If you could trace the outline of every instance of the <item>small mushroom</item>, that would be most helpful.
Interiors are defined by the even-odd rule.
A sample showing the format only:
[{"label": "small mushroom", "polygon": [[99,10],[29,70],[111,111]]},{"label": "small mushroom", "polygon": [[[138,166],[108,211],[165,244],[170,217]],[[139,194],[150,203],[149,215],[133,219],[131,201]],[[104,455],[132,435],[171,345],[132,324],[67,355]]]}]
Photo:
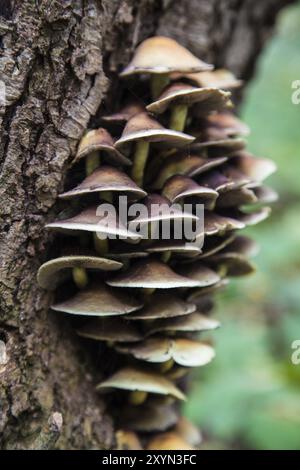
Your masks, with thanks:
[{"label": "small mushroom", "polygon": [[201,175],[198,179],[199,183],[204,186],[214,190],[220,194],[228,191],[232,191],[240,188],[252,182],[251,181],[248,176],[246,176],[234,167],[235,166],[227,165],[220,170],[214,170],[204,175]]},{"label": "small mushroom", "polygon": [[202,284],[199,282],[177,274],[170,267],[163,263],[155,260],[144,260],[134,264],[132,264],[128,270],[121,273],[117,276],[107,281],[107,284],[111,286],[130,288],[157,289],[163,289],[187,287],[196,287]]},{"label": "small mushroom", "polygon": [[100,165],[100,152],[102,152],[109,155],[110,159],[118,164],[125,165],[131,165],[131,161],[115,148],[113,139],[107,130],[103,128],[91,130],[84,135],[80,142],[76,156],[72,164],[79,162],[78,161],[86,156],[86,174],[89,175]]},{"label": "small mushroom", "polygon": [[156,319],[171,318],[179,316],[187,315],[194,312],[196,310],[196,306],[194,304],[185,301],[173,294],[162,292],[155,292],[151,298],[151,302],[145,305],[144,308],[137,312],[130,314],[127,318],[131,320],[151,320]]},{"label": "small mushroom", "polygon": [[170,381],[161,375],[153,372],[145,371],[140,369],[127,367],[120,370],[113,374],[113,375],[97,386],[97,390],[117,389],[122,390],[126,390],[132,392],[142,392],[147,395],[143,395],[144,401],[146,398],[148,393],[163,395],[169,395],[180,400],[185,400],[185,395]]},{"label": "small mushroom", "polygon": [[157,435],[150,440],[147,445],[146,450],[175,450],[177,451],[182,450],[195,450],[195,448],[193,447],[180,436],[174,432],[168,432],[162,433]]},{"label": "small mushroom", "polygon": [[171,78],[174,79],[185,78],[195,83],[201,87],[211,87],[225,89],[232,89],[240,87],[243,83],[243,81],[236,78],[229,70],[223,69],[218,69],[211,71],[206,71],[195,73],[190,74],[182,73],[174,73]]},{"label": "small mushroom", "polygon": [[237,169],[249,178],[254,181],[261,182],[269,176],[276,171],[276,167],[275,163],[271,160],[264,158],[253,157],[250,153],[244,151],[240,151],[232,160]]},{"label": "small mushroom", "polygon": [[119,74],[124,77],[135,74],[150,74],[152,78],[152,92],[153,98],[156,98],[169,80],[169,75],[173,72],[184,72],[189,73],[207,70],[211,70],[213,66],[202,61],[195,56],[185,48],[169,37],[157,36],[146,39],[140,44],[136,50],[133,58],[127,67]]},{"label": "small mushroom", "polygon": [[255,265],[243,255],[239,253],[233,252],[222,252],[212,256],[209,260],[209,264],[215,268],[219,272],[224,276],[240,276],[252,274],[255,270]]},{"label": "small mushroom", "polygon": [[232,217],[220,215],[212,212],[206,212],[204,219],[204,227],[205,235],[208,236],[216,235],[220,235],[233,230],[245,228],[246,224],[245,220],[243,220],[243,216],[241,215],[237,218],[236,216]]},{"label": "small mushroom", "polygon": [[150,335],[163,332],[163,331],[170,332],[186,332],[190,333],[197,332],[208,331],[213,330],[220,327],[220,322],[216,320],[201,314],[202,313],[195,312],[189,315],[170,319],[164,319],[158,320],[153,323],[152,327],[148,330],[147,335]]},{"label": "small mushroom", "polygon": [[217,113],[211,114],[205,118],[204,124],[206,127],[205,133],[207,133],[207,129],[209,130],[207,134],[217,136],[223,136],[220,138],[229,137],[244,136],[248,136],[250,132],[249,126],[243,122],[239,119],[231,112],[226,111],[222,111]]},{"label": "small mushroom", "polygon": [[114,192],[131,195],[137,198],[145,197],[147,193],[136,185],[124,172],[122,172],[115,168],[107,166],[102,166],[95,170],[76,187],[58,196],[63,199],[67,199],[97,192],[97,193],[110,192]]},{"label": "small mushroom", "polygon": [[211,111],[216,111],[228,107],[232,104],[229,98],[231,94],[227,92],[214,88],[197,88],[185,83],[173,83],[164,90],[157,100],[147,106],[146,109],[155,114],[162,114],[169,108],[171,108],[170,128],[182,132],[185,126],[188,110],[188,108],[196,104],[198,105],[197,107],[202,109],[205,114],[209,113]]},{"label": "small mushroom", "polygon": [[234,219],[237,223],[242,224],[245,226],[250,226],[255,225],[263,221],[267,218],[268,218],[271,212],[271,208],[269,207],[264,207],[256,211],[246,212],[239,210],[241,211],[235,211],[233,214]]},{"label": "small mushroom", "polygon": [[[226,137],[217,139],[215,135],[207,136],[201,133],[200,137],[196,137],[196,139],[191,147],[191,151],[196,152],[206,152],[207,156],[215,158],[219,156],[234,156],[238,151],[243,151],[246,145],[246,141],[242,138],[239,137],[231,138]],[[196,132],[191,129],[191,131],[195,136]]]},{"label": "small mushroom", "polygon": [[151,185],[153,189],[161,189],[167,181],[170,178],[175,175],[181,175],[186,176],[192,178],[197,176],[221,165],[227,161],[227,157],[213,158],[206,158],[195,155],[186,155],[181,154],[168,159],[162,166],[157,176]]},{"label": "small mushroom", "polygon": [[142,450],[142,446],[137,434],[131,431],[125,430],[119,429],[121,430],[117,430],[115,434],[116,438],[117,446],[117,450]]},{"label": "small mushroom", "polygon": [[220,236],[212,237],[207,237],[205,240],[204,246],[201,253],[198,258],[201,259],[206,258],[218,252],[224,248],[229,244],[235,239],[235,236],[231,234],[231,235],[224,237],[218,237]]},{"label": "small mushroom", "polygon": [[92,316],[96,316],[100,317],[104,316],[125,315],[138,310],[143,307],[143,304],[132,297],[121,292],[110,288],[99,282],[77,293],[71,298],[56,304],[51,307],[54,310],[76,315]]},{"label": "small mushroom", "polygon": [[200,261],[196,261],[183,265],[178,269],[179,273],[188,278],[198,282],[198,287],[206,287],[215,284],[220,281],[220,276],[216,272],[199,262]]},{"label": "small mushroom", "polygon": [[37,276],[37,280],[40,287],[49,290],[54,290],[60,282],[62,282],[71,275],[79,289],[87,286],[88,280],[86,269],[106,271],[112,271],[120,269],[122,267],[122,263],[114,260],[92,256],[64,256],[53,259],[43,264],[39,269]]},{"label": "small mushroom", "polygon": [[[222,279],[217,283],[207,287],[201,288],[192,289],[189,293],[186,299],[188,301],[194,302],[196,303],[198,308],[202,311],[203,310],[202,301],[207,299],[207,294],[211,294],[223,289],[228,285],[229,281],[229,280],[225,278],[223,279]],[[210,302],[209,305],[211,305]]]},{"label": "small mushroom", "polygon": [[122,414],[122,423],[134,431],[146,433],[153,432],[164,431],[175,425],[178,419],[178,413],[172,405],[156,403],[154,400],[150,401],[150,399],[145,403],[138,407],[127,407]]},{"label": "small mushroom", "polygon": [[174,429],[174,432],[191,445],[194,446],[198,446],[201,444],[202,440],[202,436],[200,430],[184,416],[181,416],[178,421]]},{"label": "small mushroom", "polygon": [[77,330],[77,334],[82,337],[99,341],[105,341],[111,343],[134,342],[142,340],[142,335],[139,331],[138,328],[127,321],[122,319],[110,318],[97,318],[88,322],[84,326]]},{"label": "small mushroom", "polygon": [[248,204],[255,204],[258,200],[256,195],[254,191],[246,186],[240,188],[231,190],[227,192],[220,194],[217,203],[217,208],[224,208],[235,207]]},{"label": "small mushroom", "polygon": [[195,197],[200,200],[204,202],[207,208],[211,209],[214,207],[216,200],[218,196],[218,192],[211,188],[198,185],[194,180],[188,177],[180,175],[176,175],[167,180],[163,188],[163,195],[169,199],[172,203],[176,203],[182,201],[187,198]]},{"label": "small mushroom", "polygon": [[168,146],[181,146],[193,142],[194,137],[188,135],[174,130],[164,128],[161,124],[149,116],[147,113],[143,112],[133,116],[127,123],[122,134],[121,138],[116,141],[115,146],[118,148],[130,144],[135,143],[136,146],[133,161],[133,165],[131,175],[134,181],[140,186],[143,184],[144,172],[148,157],[150,142],[158,142],[163,143]]},{"label": "small mushroom", "polygon": [[121,346],[117,345],[116,347],[117,351],[131,355],[137,359],[152,363],[166,363],[170,361],[184,367],[196,367],[208,364],[215,356],[215,350],[210,346],[201,342],[185,338],[174,338],[156,337],[147,339],[142,342],[135,345]]},{"label": "small mushroom", "polygon": [[271,188],[267,186],[258,186],[256,187],[252,187],[252,191],[253,191],[256,197],[256,203],[259,204],[267,204],[275,202],[278,200],[278,195],[276,191],[275,191]]}]

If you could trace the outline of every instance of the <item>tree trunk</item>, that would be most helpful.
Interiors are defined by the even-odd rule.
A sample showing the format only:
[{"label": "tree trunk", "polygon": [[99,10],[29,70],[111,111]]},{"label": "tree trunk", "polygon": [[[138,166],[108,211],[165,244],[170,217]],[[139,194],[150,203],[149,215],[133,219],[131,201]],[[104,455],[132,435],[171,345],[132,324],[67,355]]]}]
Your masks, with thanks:
[{"label": "tree trunk", "polygon": [[136,45],[146,37],[157,34],[171,36],[204,60],[228,68],[245,80],[250,77],[259,53],[270,33],[278,10],[289,2],[281,0],[119,0],[0,0],[0,33],[1,39],[0,78],[6,85],[6,106],[0,108],[1,129],[0,152],[1,159],[0,208],[1,219],[0,310],[0,445],[5,449],[44,449],[56,447],[65,449],[110,448],[114,446],[113,424],[102,399],[95,393],[94,385],[101,376],[101,361],[95,366],[63,315],[47,312],[52,297],[37,287],[36,272],[41,263],[46,260],[52,237],[44,230],[44,225],[60,211],[56,198],[63,188],[65,175],[80,138],[101,105],[108,109],[109,103],[117,101],[117,71],[128,62]]}]

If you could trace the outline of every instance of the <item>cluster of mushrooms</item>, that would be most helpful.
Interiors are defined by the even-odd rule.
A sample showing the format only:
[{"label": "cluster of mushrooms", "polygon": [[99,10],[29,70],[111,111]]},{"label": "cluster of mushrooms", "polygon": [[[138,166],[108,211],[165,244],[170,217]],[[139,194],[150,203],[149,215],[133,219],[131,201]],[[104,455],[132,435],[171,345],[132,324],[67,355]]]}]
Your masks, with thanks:
[{"label": "cluster of mushrooms", "polygon": [[[154,37],[146,40],[138,47],[131,62],[120,75],[127,80],[125,90],[136,88],[135,96],[126,91],[124,101],[119,110],[101,118],[104,127],[86,131],[81,141],[70,172],[70,188],[58,197],[69,202],[60,219],[48,224],[47,228],[61,233],[56,238],[56,257],[42,265],[37,276],[41,288],[57,291],[53,310],[73,315],[77,333],[87,341],[100,342],[113,358],[111,368],[103,366],[104,379],[96,386],[99,392],[105,393],[116,422],[116,448],[121,449],[197,449],[201,441],[200,432],[180,414],[180,401],[186,399],[186,375],[192,368],[207,365],[215,356],[210,340],[198,340],[198,334],[219,328],[219,322],[209,316],[213,306],[211,294],[225,286],[229,277],[249,274],[255,269],[249,258],[257,252],[257,245],[246,236],[237,235],[239,230],[264,220],[271,210],[264,205],[276,200],[276,193],[261,182],[275,170],[273,162],[264,158],[257,158],[246,152],[244,138],[250,130],[232,113],[231,90],[242,84],[227,70],[213,70],[212,66],[200,60],[172,39],[165,37]],[[176,203],[204,204],[205,210],[203,247],[192,246],[184,240],[151,240],[152,226],[173,215],[150,211],[153,203]],[[116,225],[112,218],[111,227],[103,224],[96,211],[99,205],[109,203],[116,206],[121,195],[126,195],[130,204],[140,200],[149,210],[149,217],[140,217],[138,223],[146,226],[151,238],[142,240],[120,223]],[[181,212],[182,219],[192,215]]]}]

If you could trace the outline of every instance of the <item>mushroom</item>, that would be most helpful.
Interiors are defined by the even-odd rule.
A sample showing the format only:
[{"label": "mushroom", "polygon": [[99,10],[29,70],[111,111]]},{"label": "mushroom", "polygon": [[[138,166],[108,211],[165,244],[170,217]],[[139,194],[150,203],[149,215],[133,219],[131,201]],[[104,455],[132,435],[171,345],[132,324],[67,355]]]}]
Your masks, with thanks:
[{"label": "mushroom", "polygon": [[162,318],[171,318],[179,316],[187,315],[194,312],[196,309],[195,305],[180,298],[175,295],[163,292],[155,292],[151,298],[151,302],[145,305],[144,308],[137,312],[130,314],[127,318],[131,320],[150,320]]},{"label": "mushroom", "polygon": [[115,435],[117,444],[117,450],[142,450],[142,446],[140,441],[138,438],[137,434],[131,431],[121,429],[116,431]]},{"label": "mushroom", "polygon": [[153,432],[164,431],[175,425],[178,419],[178,414],[172,405],[156,403],[156,401],[150,399],[145,403],[138,407],[127,407],[122,414],[122,423],[134,431],[146,433]]},{"label": "mushroom", "polygon": [[219,327],[220,323],[219,321],[206,316],[198,312],[194,312],[189,315],[170,319],[169,318],[165,319],[157,320],[148,331],[147,334],[149,336],[153,334],[160,333],[164,331],[169,332],[189,332],[189,333],[206,331],[213,330]]},{"label": "mushroom", "polygon": [[195,257],[201,253],[201,249],[196,244],[183,241],[179,240],[168,240],[164,241],[159,241],[155,243],[147,248],[147,252],[152,253],[162,253],[162,259],[164,262],[169,261],[171,254],[174,254],[179,256],[190,257]]},{"label": "mushroom", "polygon": [[144,260],[134,264],[132,264],[128,270],[121,273],[117,276],[107,281],[107,284],[111,286],[130,288],[157,289],[164,289],[188,287],[196,287],[202,285],[202,282],[197,280],[193,280],[175,273],[170,267],[163,263],[156,260]]},{"label": "mushroom", "polygon": [[132,325],[131,323],[122,319],[110,318],[97,318],[88,322],[84,326],[77,330],[77,334],[82,337],[95,340],[101,341],[105,341],[111,343],[128,342],[134,342],[139,341],[143,338],[137,327]]},{"label": "mushroom", "polygon": [[84,288],[88,282],[88,277],[85,269],[89,269],[105,271],[113,271],[121,268],[123,263],[113,260],[92,256],[63,256],[49,261],[43,264],[39,269],[37,276],[37,280],[40,287],[49,290],[54,290],[59,283],[63,281],[71,275],[74,281],[79,288]]},{"label": "mushroom", "polygon": [[215,354],[214,349],[205,343],[185,338],[176,338],[157,337],[153,338],[149,338],[140,343],[126,346],[118,345],[116,347],[117,351],[131,355],[137,359],[152,363],[162,363],[167,364],[168,367],[164,369],[164,372],[172,367],[173,363],[186,367],[196,367],[206,365],[214,358]]},{"label": "mushroom", "polygon": [[85,209],[78,214],[70,218],[55,221],[46,225],[47,228],[61,232],[76,235],[81,231],[93,232],[96,251],[100,254],[105,254],[108,250],[108,237],[114,238],[119,237],[125,238],[129,241],[136,241],[142,238],[140,235],[127,230],[118,219],[116,212],[109,204],[99,205],[100,206],[95,205]]},{"label": "mushroom", "polygon": [[210,135],[226,137],[247,136],[249,135],[250,131],[249,127],[243,122],[239,119],[231,112],[225,111],[220,112],[211,114],[204,119],[204,125],[206,126],[205,133]]},{"label": "mushroom", "polygon": [[200,259],[206,258],[216,253],[221,250],[229,244],[235,239],[234,235],[230,234],[229,236],[223,237],[216,236],[208,237],[205,240],[204,246],[202,250],[202,253],[197,257]]},{"label": "mushroom", "polygon": [[119,148],[132,143],[136,144],[131,175],[134,181],[140,186],[143,184],[144,172],[149,152],[149,148],[150,142],[162,142],[166,145],[171,146],[181,146],[193,142],[194,137],[188,135],[174,130],[164,128],[161,124],[150,117],[147,113],[143,112],[133,116],[127,123],[120,138],[116,141],[115,146]]},{"label": "mushroom", "polygon": [[238,189],[252,182],[250,178],[242,173],[232,165],[226,165],[220,170],[214,170],[209,172],[204,175],[202,175],[197,179],[202,186],[207,187],[216,191],[220,194],[225,192],[234,190]]},{"label": "mushroom", "polygon": [[224,278],[217,283],[207,287],[201,288],[192,289],[189,293],[186,298],[187,301],[195,302],[195,303],[200,310],[203,310],[203,306],[202,303],[203,299],[207,299],[207,295],[210,294],[214,293],[224,288],[228,285],[229,281],[228,279]]},{"label": "mushroom", "polygon": [[246,186],[236,189],[220,194],[217,203],[217,207],[222,208],[235,207],[247,204],[253,204],[258,201],[257,197],[254,191]]},{"label": "mushroom", "polygon": [[244,151],[240,151],[235,157],[233,157],[232,161],[236,168],[249,178],[254,181],[261,182],[272,174],[276,171],[276,167],[275,163],[271,160],[265,158],[261,158],[255,157],[249,153]]},{"label": "mushroom", "polygon": [[215,268],[222,276],[240,276],[252,274],[256,270],[255,267],[251,261],[247,259],[247,257],[239,253],[232,251],[221,252],[213,256],[209,260],[209,264]]},{"label": "mushroom", "polygon": [[211,87],[225,89],[231,89],[240,87],[243,83],[243,81],[236,78],[229,70],[225,69],[217,69],[210,71],[204,71],[202,72],[189,74],[185,73],[176,73],[172,74],[172,79],[176,79],[185,78],[195,83],[201,87]]},{"label": "mushroom", "polygon": [[143,105],[138,101],[131,101],[126,104],[117,112],[109,115],[103,116],[101,116],[101,119],[109,123],[125,123],[132,117],[136,114],[138,114],[145,111],[145,109]]},{"label": "mushroom", "polygon": [[183,265],[178,269],[179,273],[188,278],[198,282],[198,287],[206,287],[215,284],[220,281],[220,276],[216,272],[199,262],[200,261],[196,261]]},{"label": "mushroom", "polygon": [[115,168],[107,166],[102,166],[95,170],[76,187],[59,195],[60,198],[67,199],[97,192],[99,193],[116,192],[123,194],[128,194],[138,198],[144,197],[148,194],[136,185],[124,172],[122,172]]},{"label": "mushroom", "polygon": [[211,111],[215,111],[232,106],[232,104],[229,98],[231,94],[227,92],[214,88],[199,88],[183,83],[173,83],[164,90],[157,100],[145,107],[147,110],[155,114],[162,114],[169,108],[171,108],[170,128],[182,132],[185,127],[188,110],[188,108],[196,104],[204,111],[205,109],[205,114]]},{"label": "mushroom", "polygon": [[193,155],[187,155],[179,154],[167,160],[162,166],[157,176],[151,185],[153,189],[161,189],[170,177],[177,175],[181,175],[186,176],[192,178],[208,171],[221,165],[227,161],[227,157],[213,158],[209,159],[192,154]]},{"label": "mushroom", "polygon": [[261,204],[268,204],[274,202],[276,202],[278,198],[278,195],[276,191],[275,191],[271,188],[267,186],[259,186],[255,187],[252,187],[252,191],[253,191],[256,197],[256,203]]},{"label": "mushroom", "polygon": [[119,74],[123,77],[129,76],[135,74],[150,74],[152,79],[152,92],[153,98],[156,98],[169,80],[169,75],[173,72],[189,73],[210,70],[214,67],[202,61],[195,56],[185,48],[169,37],[157,36],[146,39],[140,44],[136,50],[133,58],[127,67]]},{"label": "mushroom", "polygon": [[175,451],[182,450],[194,450],[196,449],[174,432],[168,432],[162,433],[157,435],[150,440],[147,445],[146,449],[149,450],[177,450]]},{"label": "mushroom", "polygon": [[117,389],[130,391],[129,400],[131,404],[142,404],[146,399],[149,393],[164,395],[169,395],[180,400],[185,400],[185,395],[170,381],[161,375],[152,372],[146,371],[140,369],[127,367],[120,370],[115,373],[110,377],[101,383],[97,385],[97,390],[104,391],[108,389]]},{"label": "mushroom", "polygon": [[211,212],[206,212],[204,219],[204,230],[206,236],[219,235],[223,234],[229,231],[245,228],[246,224],[243,220],[243,215],[241,215],[237,218],[236,216],[232,217],[221,215]]},{"label": "mushroom", "polygon": [[71,298],[58,303],[50,307],[54,310],[76,315],[92,316],[96,316],[100,317],[104,316],[125,315],[138,310],[143,307],[143,304],[132,297],[117,290],[114,290],[99,282],[98,282],[80,291]]},{"label": "mushroom", "polygon": [[177,434],[192,446],[198,446],[201,444],[202,440],[202,436],[200,430],[184,416],[181,416],[175,426],[174,431]]},{"label": "mushroom", "polygon": [[84,135],[80,142],[75,159],[73,160],[73,164],[77,162],[84,157],[86,157],[86,174],[89,175],[100,165],[100,152],[109,154],[112,161],[122,165],[131,165],[131,161],[115,148],[113,139],[107,130],[103,128],[91,130]]},{"label": "mushroom", "polygon": [[218,196],[218,192],[208,187],[198,185],[194,180],[186,176],[179,175],[175,175],[167,180],[164,186],[162,191],[163,195],[169,199],[173,203],[181,202],[188,198],[195,197],[201,201],[204,201],[206,208],[212,209],[215,205],[216,200]]}]

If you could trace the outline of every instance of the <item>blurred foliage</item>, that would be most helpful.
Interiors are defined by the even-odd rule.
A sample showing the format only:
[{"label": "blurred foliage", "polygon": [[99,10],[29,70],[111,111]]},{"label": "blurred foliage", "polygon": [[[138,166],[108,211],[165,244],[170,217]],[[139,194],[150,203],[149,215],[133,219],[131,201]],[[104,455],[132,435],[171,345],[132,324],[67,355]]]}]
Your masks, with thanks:
[{"label": "blurred foliage", "polygon": [[213,364],[201,369],[195,377],[191,400],[186,406],[186,414],[201,427],[206,438],[204,448],[263,449],[300,449],[300,365],[293,365],[291,361],[291,343],[300,337],[300,105],[291,104],[292,81],[300,79],[300,2],[283,10],[278,20],[277,31],[261,58],[255,78],[246,91],[242,117],[251,127],[252,133],[249,139],[249,148],[254,154],[271,158],[278,164],[278,173],[267,182],[280,193],[280,200],[274,207],[271,219],[247,232],[261,244],[261,251],[256,260],[258,271],[254,276],[233,281],[226,291],[219,295],[216,316],[222,320],[222,328],[214,334],[217,356]]}]

